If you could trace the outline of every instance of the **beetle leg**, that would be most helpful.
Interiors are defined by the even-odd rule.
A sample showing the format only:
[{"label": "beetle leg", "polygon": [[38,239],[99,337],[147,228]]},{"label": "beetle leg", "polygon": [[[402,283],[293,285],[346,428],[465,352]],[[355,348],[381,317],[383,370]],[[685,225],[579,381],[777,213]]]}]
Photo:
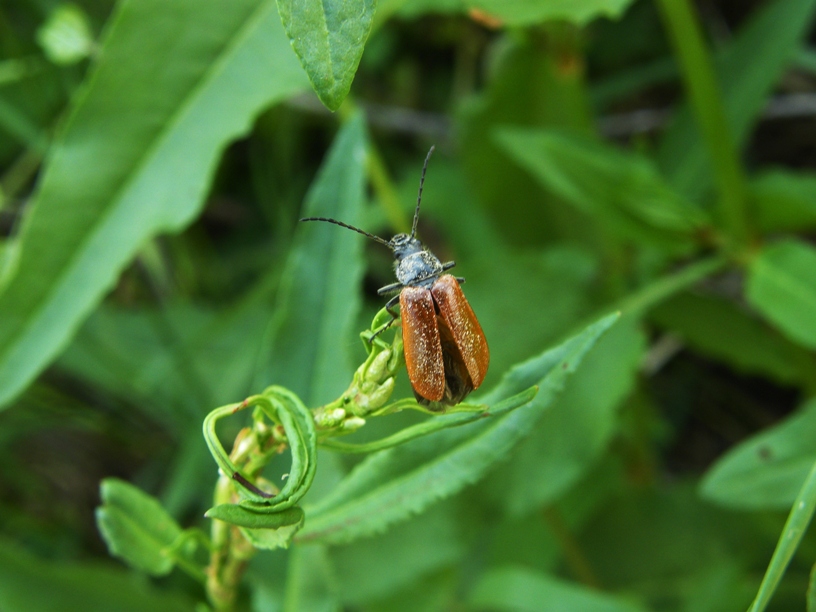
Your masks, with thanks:
[{"label": "beetle leg", "polygon": [[463,277],[454,277],[459,284],[464,284],[464,283],[466,279]]},{"label": "beetle leg", "polygon": [[442,270],[444,271],[448,270],[452,268],[456,265],[456,261],[450,261],[442,264]]},{"label": "beetle leg", "polygon": [[387,302],[385,306],[386,311],[391,315],[392,319],[375,331],[373,333],[369,339],[369,342],[373,341],[378,335],[385,331],[399,318],[399,314],[392,309],[394,305],[398,303],[400,296],[396,295]]},{"label": "beetle leg", "polygon": [[377,295],[385,295],[392,292],[397,291],[404,287],[403,283],[397,282],[384,286],[377,290]]}]

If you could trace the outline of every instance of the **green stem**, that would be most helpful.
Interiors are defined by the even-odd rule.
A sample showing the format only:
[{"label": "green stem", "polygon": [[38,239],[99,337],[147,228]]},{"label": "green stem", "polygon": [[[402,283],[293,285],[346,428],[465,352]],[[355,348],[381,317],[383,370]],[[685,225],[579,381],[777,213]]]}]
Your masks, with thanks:
[{"label": "green stem", "polygon": [[570,335],[582,329],[597,319],[599,315],[611,312],[619,311],[623,316],[639,316],[666,299],[705,278],[719,271],[726,266],[729,261],[726,256],[716,255],[689,265],[679,271],[660,278],[618,301],[602,308],[600,312],[596,310],[591,316],[581,320],[578,325],[571,330]]},{"label": "green stem", "polygon": [[613,305],[612,310],[619,310],[624,315],[638,315],[652,308],[669,297],[724,268],[729,261],[726,257],[718,255],[691,264],[677,272],[663,277],[633,293]]},{"label": "green stem", "polygon": [[558,542],[567,564],[574,576],[584,584],[594,589],[601,589],[601,584],[566,522],[562,514],[557,507],[551,506],[543,509],[542,514],[552,534]]},{"label": "green stem", "polygon": [[207,575],[201,567],[193,562],[181,553],[188,541],[192,540],[204,546],[204,548],[212,552],[212,543],[205,533],[196,528],[191,528],[183,532],[172,545],[167,552],[171,555],[178,566],[189,575],[201,583],[206,586],[207,582]]},{"label": "green stem", "polygon": [[743,246],[748,239],[748,227],[745,208],[745,177],[733,136],[728,128],[726,114],[710,54],[706,47],[698,19],[692,8],[690,0],[658,0],[664,23],[672,39],[692,108],[699,124],[714,167],[715,178],[718,187],[722,221],[731,242],[731,248]]},{"label": "green stem", "polygon": [[766,607],[779,584],[789,563],[796,551],[804,535],[816,509],[816,464],[815,462],[794,503],[756,596],[748,612],[762,612]]},{"label": "green stem", "polygon": [[369,143],[368,172],[372,186],[380,201],[390,225],[398,232],[410,232],[410,226],[404,214],[394,185],[378,151],[372,143]]},{"label": "green stem", "polygon": [[[410,232],[410,225],[404,213],[396,190],[380,154],[373,142],[369,139],[367,148],[368,152],[368,177],[384,211],[391,227],[398,232]],[[355,114],[358,107],[352,96],[348,96],[337,112],[342,121],[346,121]]]}]

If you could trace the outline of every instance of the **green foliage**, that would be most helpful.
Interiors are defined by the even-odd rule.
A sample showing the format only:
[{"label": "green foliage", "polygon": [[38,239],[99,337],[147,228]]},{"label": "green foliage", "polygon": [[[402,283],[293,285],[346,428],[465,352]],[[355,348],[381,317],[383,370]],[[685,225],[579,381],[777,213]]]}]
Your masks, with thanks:
[{"label": "green foliage", "polygon": [[[177,0],[93,0],[75,4],[22,0],[0,7],[0,408],[0,610],[329,610],[394,611],[471,609],[712,611],[813,609],[816,403],[816,176],[808,147],[815,55],[809,48],[816,0],[693,3],[689,0],[472,0]],[[387,239],[411,228],[422,161],[433,143],[415,235],[457,275],[490,345],[490,366],[483,385],[456,406],[417,403],[407,378],[401,328],[377,290],[394,282],[392,257],[382,243],[328,223],[297,223],[302,216],[330,217]],[[458,360],[453,337],[445,345],[448,378]]]},{"label": "green foliage", "polygon": [[131,566],[152,575],[164,575],[170,572],[175,564],[173,555],[168,552],[183,531],[163,508],[159,501],[126,482],[115,479],[108,479],[102,482],[101,489],[102,506],[98,508],[96,513],[97,523],[111,553],[122,558]]},{"label": "green foliage", "polygon": [[[4,323],[0,330],[0,405],[6,405],[56,355],[146,240],[156,234],[185,227],[200,210],[207,182],[224,144],[247,130],[254,116],[264,107],[303,88],[303,82],[293,62],[271,6],[248,0],[231,3],[229,12],[216,2],[204,6],[194,1],[176,3],[169,13],[163,3],[124,2],[117,10],[100,51],[103,61],[98,62],[60,131],[36,197],[21,229],[22,246],[14,277],[6,285],[0,299]],[[156,59],[172,53],[176,70],[160,70],[140,60],[146,47]],[[255,69],[260,58],[275,67],[274,78],[258,78]],[[180,29],[179,22],[195,24]]]},{"label": "green foliage", "polygon": [[746,296],[757,309],[791,339],[811,349],[816,348],[816,278],[813,273],[816,268],[816,249],[803,242],[790,240],[768,245],[750,265]]},{"label": "green foliage", "polygon": [[488,608],[492,610],[539,611],[581,610],[591,612],[634,612],[643,608],[618,599],[597,593],[587,588],[579,588],[546,575],[519,567],[496,568],[485,575],[475,589],[471,597],[470,603],[478,608]]},{"label": "green foliage", "polygon": [[[439,432],[398,448],[376,454],[356,467],[332,492],[307,510],[309,521],[299,536],[299,540],[341,543],[382,531],[390,524],[423,510],[434,501],[449,496],[479,479],[496,461],[502,459],[523,438],[562,389],[566,378],[579,366],[584,356],[604,331],[617,319],[617,315],[610,315],[587,328],[584,332],[561,345],[510,370],[494,391],[483,400],[489,404],[498,402],[495,411],[502,412],[501,399],[534,385],[541,387],[538,394],[525,406],[498,420],[491,419],[481,426]],[[512,397],[504,401],[518,404]]]},{"label": "green foliage", "polygon": [[369,34],[377,0],[277,0],[277,5],[284,28],[291,44],[321,101],[332,111],[337,110],[348,94]]},{"label": "green foliage", "polygon": [[29,610],[33,612],[79,611],[93,609],[114,609],[126,612],[146,612],[159,609],[170,612],[191,610],[191,600],[179,594],[146,586],[133,580],[133,576],[121,570],[103,566],[98,563],[68,563],[38,559],[21,547],[3,539],[0,543],[0,607],[7,610]]},{"label": "green foliage", "polygon": [[794,231],[808,230],[816,226],[816,177],[810,175],[778,170],[771,170],[756,177],[750,187],[750,193],[755,212],[758,227],[765,232]]},{"label": "green foliage", "polygon": [[624,238],[669,249],[688,247],[693,235],[705,224],[705,215],[681,198],[666,185],[651,162],[637,156],[623,154],[613,147],[560,133],[515,129],[498,132],[497,136],[500,142],[514,158],[531,171],[544,187]]},{"label": "green foliage", "polygon": [[795,414],[784,421],[743,442],[731,450],[712,467],[701,484],[701,494],[712,501],[733,507],[755,509],[785,509],[791,506],[813,465],[816,461],[816,452],[812,443],[816,430],[816,401],[809,401]]},{"label": "green foliage", "polygon": [[[636,370],[643,356],[644,338],[633,318],[621,322],[600,340],[564,392],[542,416],[507,466],[493,477],[494,488],[508,512],[515,515],[524,515],[558,499],[586,474],[603,453],[615,432],[618,411],[623,400],[629,395],[635,383]],[[528,467],[532,465],[537,467],[532,474]]]},{"label": "green foliage", "polygon": [[[359,299],[348,289],[359,285],[363,272],[362,241],[352,233],[326,224],[312,223],[301,228],[292,245],[282,274],[278,296],[279,305],[269,327],[269,360],[264,369],[303,397],[310,404],[317,405],[333,398],[344,388],[353,370],[350,352],[343,341],[354,333],[353,327],[359,308]],[[367,160],[365,125],[360,114],[345,125],[329,153],[305,200],[304,216],[335,217],[351,224],[358,223],[364,196],[365,167]]]},{"label": "green foliage", "polygon": [[727,300],[703,294],[685,293],[668,300],[654,309],[649,316],[662,328],[670,330],[701,353],[729,365],[735,369],[750,374],[770,377],[784,383],[809,384],[813,363],[812,356],[795,344],[790,342],[743,307]]}]

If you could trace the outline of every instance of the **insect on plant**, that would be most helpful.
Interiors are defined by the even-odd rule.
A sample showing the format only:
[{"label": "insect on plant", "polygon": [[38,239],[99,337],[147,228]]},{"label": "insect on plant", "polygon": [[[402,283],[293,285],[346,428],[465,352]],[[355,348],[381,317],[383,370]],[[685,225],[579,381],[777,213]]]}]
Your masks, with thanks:
[{"label": "insect on plant", "polygon": [[[422,170],[411,235],[400,233],[387,240],[335,219],[320,217],[305,218],[300,221],[324,221],[358,232],[390,248],[395,258],[395,273],[398,281],[378,289],[378,295],[396,294],[386,303],[386,309],[393,319],[376,331],[372,338],[386,329],[397,320],[401,318],[406,367],[416,400],[425,405],[435,402],[447,405],[456,405],[482,384],[489,365],[489,350],[483,331],[460,286],[465,279],[444,273],[456,265],[453,261],[443,263],[415,237],[427,165],[434,150],[433,145],[427,154]],[[398,315],[392,308],[398,303],[401,309]]]}]

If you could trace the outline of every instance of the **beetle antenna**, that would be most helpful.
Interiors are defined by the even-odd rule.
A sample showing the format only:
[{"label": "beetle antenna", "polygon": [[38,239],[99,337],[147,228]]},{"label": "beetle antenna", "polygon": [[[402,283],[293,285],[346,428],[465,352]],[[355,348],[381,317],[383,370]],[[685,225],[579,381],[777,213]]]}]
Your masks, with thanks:
[{"label": "beetle antenna", "polygon": [[354,231],[370,238],[391,248],[391,244],[387,241],[377,236],[356,227],[331,218],[319,217],[300,218],[300,222],[313,221],[320,221],[335,224]]},{"label": "beetle antenna", "polygon": [[426,157],[422,170],[419,188],[417,203],[413,220],[411,238],[415,237],[417,228],[419,211],[427,166],[430,158],[436,146],[432,145]]}]

